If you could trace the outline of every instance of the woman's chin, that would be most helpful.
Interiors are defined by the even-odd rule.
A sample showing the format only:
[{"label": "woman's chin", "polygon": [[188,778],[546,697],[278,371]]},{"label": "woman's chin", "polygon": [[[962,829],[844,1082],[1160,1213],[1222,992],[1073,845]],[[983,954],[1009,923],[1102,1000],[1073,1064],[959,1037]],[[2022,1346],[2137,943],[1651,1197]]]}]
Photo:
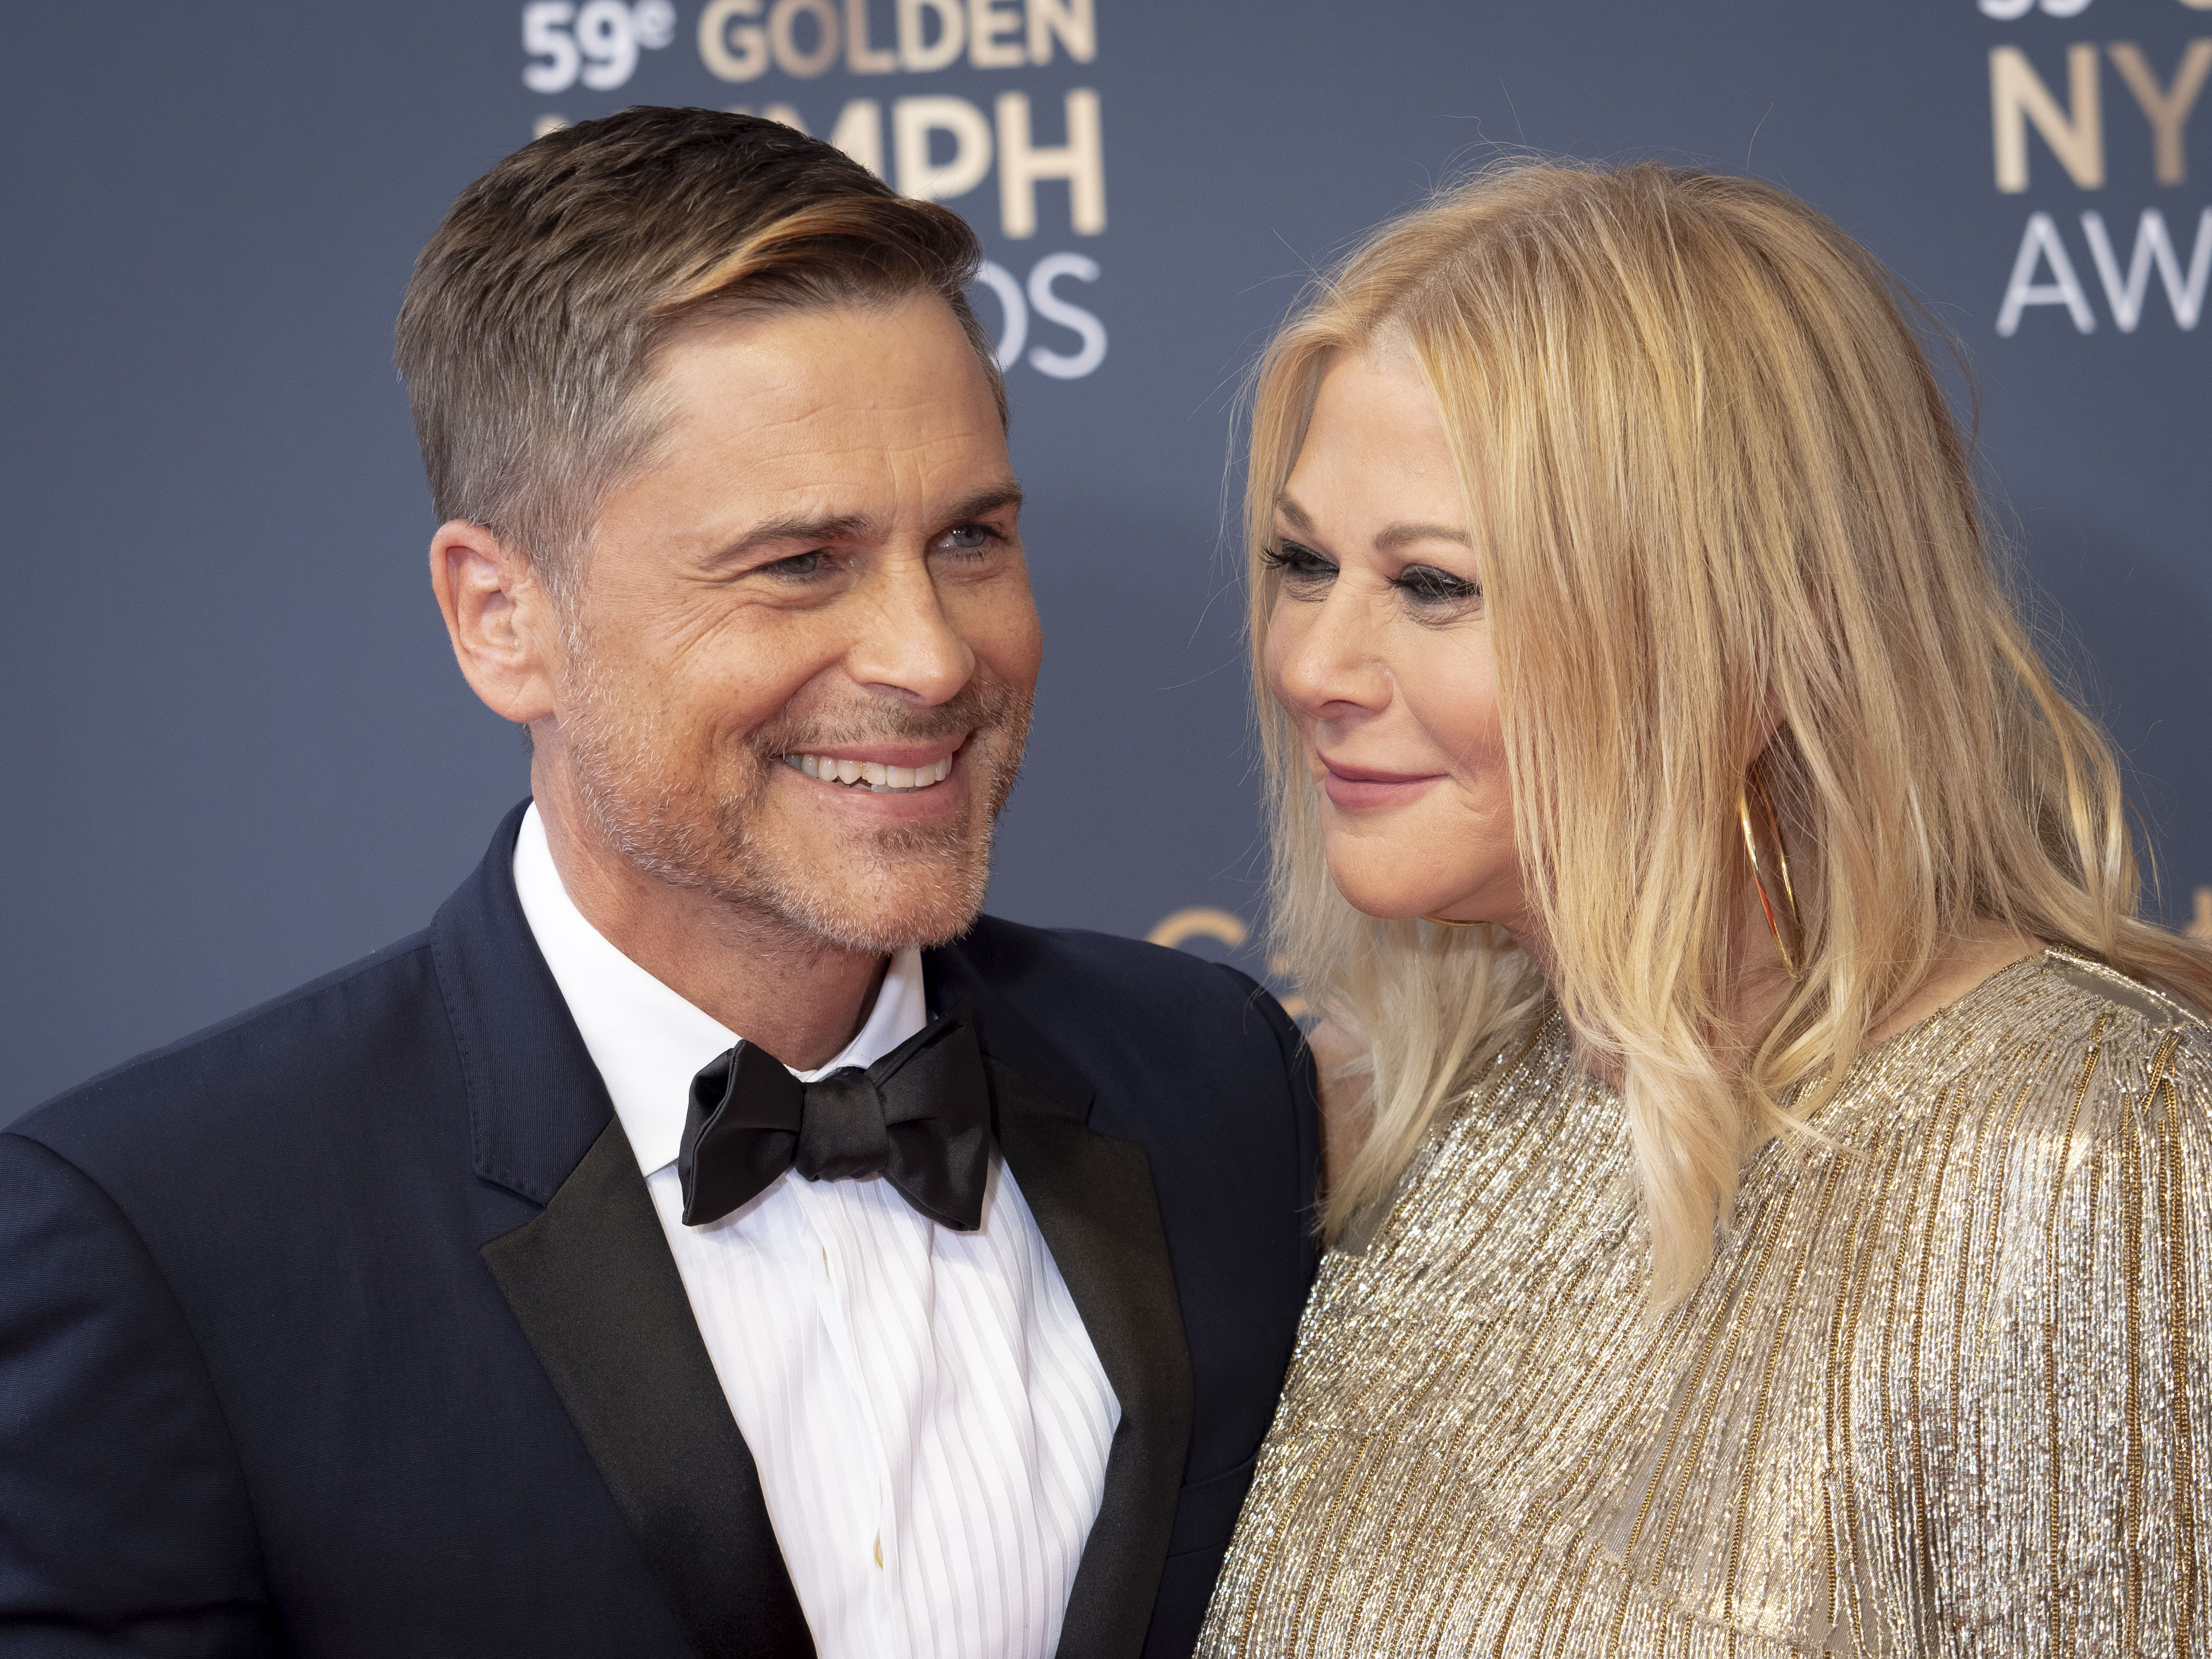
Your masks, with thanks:
[{"label": "woman's chin", "polygon": [[[1347,881],[1332,872],[1337,890],[1348,904],[1364,915],[1378,921],[1410,921],[1436,913],[1432,895],[1408,891],[1400,884],[1386,882]],[[1436,900],[1436,905],[1449,908],[1450,900]]]}]

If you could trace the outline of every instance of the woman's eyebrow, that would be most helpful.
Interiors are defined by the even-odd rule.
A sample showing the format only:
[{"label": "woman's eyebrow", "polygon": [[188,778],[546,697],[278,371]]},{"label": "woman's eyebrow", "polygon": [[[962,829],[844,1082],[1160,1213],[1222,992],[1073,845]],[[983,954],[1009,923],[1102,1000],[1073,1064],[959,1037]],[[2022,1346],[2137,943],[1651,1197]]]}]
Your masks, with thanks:
[{"label": "woman's eyebrow", "polygon": [[1401,523],[1387,527],[1376,537],[1373,545],[1377,551],[1389,552],[1417,542],[1434,539],[1451,542],[1471,548],[1471,538],[1465,530],[1436,524],[1419,523]]},{"label": "woman's eyebrow", "polygon": [[[1439,524],[1411,522],[1392,525],[1377,534],[1373,544],[1376,550],[1387,553],[1412,544],[1430,539],[1443,540],[1472,548],[1472,538],[1464,529]],[[1299,533],[1310,536],[1316,533],[1313,520],[1287,492],[1278,495],[1275,505],[1277,512]]]}]

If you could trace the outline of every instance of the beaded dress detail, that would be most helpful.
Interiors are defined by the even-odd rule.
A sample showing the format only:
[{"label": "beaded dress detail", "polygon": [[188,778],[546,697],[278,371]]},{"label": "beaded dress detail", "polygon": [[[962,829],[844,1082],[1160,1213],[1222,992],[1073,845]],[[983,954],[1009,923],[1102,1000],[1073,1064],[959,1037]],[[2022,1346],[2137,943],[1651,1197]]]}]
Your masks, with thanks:
[{"label": "beaded dress detail", "polygon": [[1769,1143],[1747,1164],[1725,1240],[1698,1288],[1664,1317],[1647,1311],[1648,1247],[1619,1095],[1580,1070],[1555,1010],[1504,1043],[1413,1166],[1364,1245],[1326,1256],[1199,1649],[1204,1656],[1457,1655],[1773,1659],[1807,1655],[2203,1656],[2212,1645],[2212,1328],[2203,1316],[2212,1260],[2212,1029],[2173,1002],[2101,966],[2053,950],[2002,970],[1935,1016],[1865,1054],[1805,1135]]}]

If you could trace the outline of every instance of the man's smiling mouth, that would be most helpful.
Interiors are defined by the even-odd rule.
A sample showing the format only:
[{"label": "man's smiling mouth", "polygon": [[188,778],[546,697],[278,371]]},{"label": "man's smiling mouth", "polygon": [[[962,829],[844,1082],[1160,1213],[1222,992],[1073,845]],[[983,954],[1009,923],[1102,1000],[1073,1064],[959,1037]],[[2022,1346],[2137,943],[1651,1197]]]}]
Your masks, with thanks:
[{"label": "man's smiling mouth", "polygon": [[852,787],[866,787],[875,793],[911,793],[942,782],[952,770],[954,757],[949,754],[933,763],[913,768],[793,752],[782,757],[784,763],[810,777]]}]

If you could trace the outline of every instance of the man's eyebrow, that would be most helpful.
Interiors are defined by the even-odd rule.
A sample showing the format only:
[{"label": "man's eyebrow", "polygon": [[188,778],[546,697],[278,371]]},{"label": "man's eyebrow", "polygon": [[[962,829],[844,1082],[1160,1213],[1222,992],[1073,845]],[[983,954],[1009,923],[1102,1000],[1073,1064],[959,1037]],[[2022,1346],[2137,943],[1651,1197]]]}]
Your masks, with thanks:
[{"label": "man's eyebrow", "polygon": [[792,515],[760,524],[715,554],[716,563],[737,562],[763,547],[791,543],[819,544],[865,538],[876,526],[876,520],[866,514],[848,514],[811,516]]},{"label": "man's eyebrow", "polygon": [[[880,521],[865,514],[815,515],[791,515],[759,524],[715,554],[716,563],[736,563],[765,547],[792,544],[818,545],[842,541],[866,540],[882,532]],[[983,488],[952,504],[944,520],[955,525],[969,522],[1022,501],[1024,495],[1018,482],[1011,479]]]},{"label": "man's eyebrow", "polygon": [[986,487],[956,502],[945,516],[945,523],[956,525],[978,520],[1010,506],[1018,507],[1024,499],[1019,482],[1010,478],[1001,483]]}]

